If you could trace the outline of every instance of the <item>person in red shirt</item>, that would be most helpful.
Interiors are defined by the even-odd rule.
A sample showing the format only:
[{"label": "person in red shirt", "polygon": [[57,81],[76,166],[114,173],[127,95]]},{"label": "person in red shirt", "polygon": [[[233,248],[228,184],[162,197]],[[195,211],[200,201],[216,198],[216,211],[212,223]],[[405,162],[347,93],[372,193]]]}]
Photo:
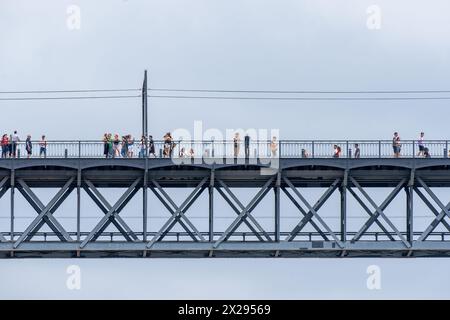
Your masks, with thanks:
[{"label": "person in red shirt", "polygon": [[8,153],[9,139],[8,135],[6,134],[4,134],[1,139],[0,143],[1,147],[1,152],[2,150],[1,157],[3,158],[7,158]]}]

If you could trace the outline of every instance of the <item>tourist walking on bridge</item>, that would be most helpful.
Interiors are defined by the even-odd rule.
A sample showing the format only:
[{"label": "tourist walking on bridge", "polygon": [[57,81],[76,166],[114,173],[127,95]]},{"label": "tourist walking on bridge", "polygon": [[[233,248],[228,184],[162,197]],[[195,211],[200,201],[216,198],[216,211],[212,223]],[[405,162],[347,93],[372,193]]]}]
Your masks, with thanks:
[{"label": "tourist walking on bridge", "polygon": [[425,152],[424,139],[424,132],[421,132],[418,140],[418,145],[419,149],[418,156],[425,156]]}]

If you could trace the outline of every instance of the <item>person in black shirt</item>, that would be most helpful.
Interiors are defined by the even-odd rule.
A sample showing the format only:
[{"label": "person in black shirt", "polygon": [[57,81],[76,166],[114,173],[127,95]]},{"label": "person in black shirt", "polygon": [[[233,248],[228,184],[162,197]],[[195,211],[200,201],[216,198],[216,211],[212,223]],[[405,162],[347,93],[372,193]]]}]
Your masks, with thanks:
[{"label": "person in black shirt", "polygon": [[155,147],[154,142],[152,135],[149,136],[149,142],[148,140],[149,146],[149,155],[153,155],[153,157],[156,157],[155,151]]},{"label": "person in black shirt", "polygon": [[27,152],[27,158],[30,158],[32,154],[32,148],[31,135],[28,135],[25,143],[25,147]]},{"label": "person in black shirt", "polygon": [[245,158],[248,159],[250,154],[249,148],[250,142],[250,138],[248,134],[246,134],[244,138],[245,155]]}]

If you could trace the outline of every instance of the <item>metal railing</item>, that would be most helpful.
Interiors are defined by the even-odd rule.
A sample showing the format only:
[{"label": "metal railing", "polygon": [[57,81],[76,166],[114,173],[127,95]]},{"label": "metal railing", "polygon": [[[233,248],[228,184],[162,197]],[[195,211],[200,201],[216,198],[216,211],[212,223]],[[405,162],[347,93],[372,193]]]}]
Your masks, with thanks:
[{"label": "metal railing", "polygon": [[[391,241],[388,237],[393,237],[396,241],[400,241],[396,232],[385,233],[380,231],[378,232],[367,232],[361,237],[360,241]],[[253,242],[258,241],[257,235],[261,237],[265,235],[262,233],[255,234],[251,232],[235,232],[229,239],[230,242],[236,241],[249,242]],[[165,242],[193,241],[188,232],[176,232],[172,231],[167,233]],[[50,232],[37,232],[34,237],[34,241],[55,242],[59,242],[59,237],[61,234],[49,231]],[[323,241],[322,235],[317,232],[305,231],[298,233],[296,241]],[[119,232],[104,232],[100,233],[98,241],[107,241],[111,242],[116,241],[123,241],[123,234]],[[450,240],[450,232],[439,231],[435,231],[430,233],[427,241],[439,241],[443,242]],[[79,235],[82,240],[88,236],[90,232],[67,232],[75,240]],[[159,234],[155,230],[146,232],[147,237],[151,238]],[[22,232],[15,232],[11,241],[16,241],[22,234]],[[350,241],[358,232],[346,232],[347,236]],[[413,232],[414,241],[422,235],[422,232]],[[220,232],[213,232],[213,238],[217,239],[224,233]],[[280,232],[280,235],[283,239],[289,236],[291,232]],[[11,232],[2,232],[4,237],[11,240]],[[134,232],[135,235],[142,239],[144,233],[142,232]],[[199,232],[207,239],[210,232]],[[266,232],[273,239],[275,236],[275,232]],[[400,234],[406,238],[407,234],[405,231]],[[339,234],[339,231],[334,231],[334,233]],[[331,236],[328,232],[325,236]]]},{"label": "metal railing", "polygon": [[[18,142],[15,148],[13,144],[2,146],[1,150],[2,158],[120,158],[181,158],[284,158],[336,158],[334,146],[338,146],[341,151],[338,158],[357,158],[356,148],[359,148],[359,158],[395,158],[392,141],[387,140],[280,140],[274,144],[270,141],[251,141],[247,147],[243,141],[237,144],[232,141],[174,141],[170,148],[161,141],[154,141],[153,146],[143,145],[137,141],[126,148],[120,143],[108,148],[105,155],[105,144],[101,141],[85,141],[48,141],[45,150],[41,148],[38,141],[32,141],[32,150],[29,156],[24,141]],[[449,148],[449,140],[431,140],[424,142],[424,146],[430,158],[450,158]],[[400,158],[425,158],[424,152],[420,152],[418,141],[406,140],[401,142]],[[154,154],[149,152],[154,150]]]}]

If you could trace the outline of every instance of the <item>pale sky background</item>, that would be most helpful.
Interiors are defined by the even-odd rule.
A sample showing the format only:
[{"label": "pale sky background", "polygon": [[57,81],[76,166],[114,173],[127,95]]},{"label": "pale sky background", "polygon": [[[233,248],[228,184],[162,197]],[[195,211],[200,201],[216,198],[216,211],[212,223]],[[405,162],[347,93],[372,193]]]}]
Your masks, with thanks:
[{"label": "pale sky background", "polygon": [[[39,90],[140,88],[144,69],[149,71],[149,86],[155,88],[263,90],[449,90],[450,54],[450,2],[443,0],[421,1],[407,0],[388,1],[344,0],[339,1],[267,0],[174,0],[42,1],[2,0],[0,4],[0,91]],[[450,298],[449,259],[318,259],[114,260],[0,260],[0,298]],[[235,101],[150,99],[149,131],[156,137],[176,128],[192,129],[195,120],[202,120],[205,128],[277,128],[284,139],[390,139],[393,131],[399,131],[403,139],[415,139],[420,131],[425,131],[427,139],[448,139],[449,101],[340,101],[325,102],[303,101]],[[30,101],[0,101],[0,132],[10,132],[17,129],[22,136],[30,133],[34,138],[45,132],[49,139],[98,139],[107,131],[140,134],[140,98],[123,100]],[[66,267],[72,264],[80,265],[82,272],[82,290],[73,292],[66,288]],[[366,267],[373,264],[379,265],[382,273],[382,290],[371,291],[366,288]],[[376,4],[382,9],[381,30],[369,30],[366,25],[368,6]],[[76,4],[81,10],[81,30],[68,30],[66,8]],[[59,209],[56,217],[66,218],[62,223],[70,229],[74,209],[69,202]],[[17,203],[24,227],[36,215],[26,203]],[[137,197],[123,215],[129,215],[130,224],[139,229],[138,215],[132,211],[142,201]],[[331,203],[320,209],[331,225],[337,225],[337,212]],[[402,200],[400,196],[387,211],[400,226]],[[355,228],[361,225],[356,216],[365,214],[351,201],[349,210]],[[161,216],[168,216],[162,206],[153,198],[150,207]],[[6,198],[0,200],[0,217],[8,216],[9,204]],[[263,209],[272,207],[269,197],[256,214],[268,216],[272,213]],[[87,216],[101,217],[92,203],[84,210]],[[306,191],[312,202],[323,190]],[[416,215],[432,217],[422,204]],[[285,230],[299,221],[296,217],[286,221]],[[296,216],[291,205],[283,209],[286,215]],[[373,195],[380,203],[389,190]],[[437,190],[442,199],[448,200],[448,190]],[[112,200],[118,197],[119,191],[106,194]],[[417,228],[431,219],[424,218],[415,224]],[[50,197],[50,193],[38,189],[39,196]],[[10,222],[2,218],[0,223],[6,230]],[[164,221],[155,216],[154,229]],[[201,202],[190,210],[201,212]],[[84,223],[93,225],[98,221],[93,218]],[[173,196],[183,200],[184,191]],[[238,190],[243,198],[252,194]]]}]

